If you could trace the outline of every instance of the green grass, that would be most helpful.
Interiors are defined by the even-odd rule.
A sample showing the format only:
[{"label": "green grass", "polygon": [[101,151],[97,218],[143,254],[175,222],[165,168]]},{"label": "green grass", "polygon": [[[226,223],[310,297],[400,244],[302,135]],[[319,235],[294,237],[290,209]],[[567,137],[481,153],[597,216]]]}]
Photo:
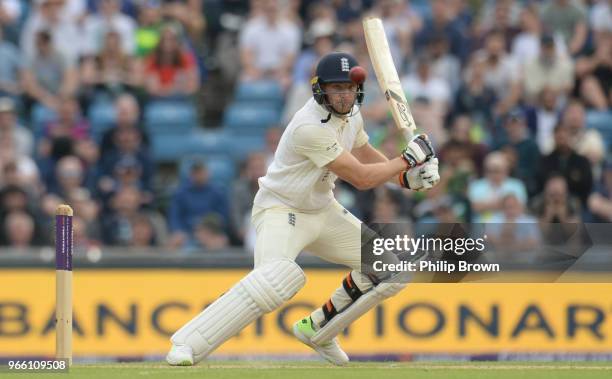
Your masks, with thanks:
[{"label": "green grass", "polygon": [[612,377],[612,362],[409,362],[369,363],[359,362],[351,363],[346,367],[336,367],[320,362],[282,362],[208,361],[193,367],[170,367],[161,362],[126,363],[122,364],[114,363],[73,365],[69,374],[11,374],[3,373],[0,377],[21,379],[32,378],[85,378],[89,379],[124,378],[209,378],[232,379],[255,378],[278,379],[333,379],[338,378],[361,379],[393,379],[397,378],[422,379],[478,379],[482,378],[507,379],[535,378],[540,379],[558,379],[573,378],[588,379]]}]

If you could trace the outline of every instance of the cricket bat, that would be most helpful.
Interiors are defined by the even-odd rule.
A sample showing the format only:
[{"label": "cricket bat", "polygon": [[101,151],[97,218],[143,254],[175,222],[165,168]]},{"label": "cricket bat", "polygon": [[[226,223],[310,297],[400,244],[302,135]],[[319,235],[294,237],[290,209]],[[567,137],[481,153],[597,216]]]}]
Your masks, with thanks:
[{"label": "cricket bat", "polygon": [[416,130],[416,126],[407,101],[396,69],[393,61],[388,43],[381,19],[374,17],[366,17],[363,21],[363,27],[367,46],[369,54],[378,82],[387,101],[396,125],[403,134],[407,141],[411,140]]}]

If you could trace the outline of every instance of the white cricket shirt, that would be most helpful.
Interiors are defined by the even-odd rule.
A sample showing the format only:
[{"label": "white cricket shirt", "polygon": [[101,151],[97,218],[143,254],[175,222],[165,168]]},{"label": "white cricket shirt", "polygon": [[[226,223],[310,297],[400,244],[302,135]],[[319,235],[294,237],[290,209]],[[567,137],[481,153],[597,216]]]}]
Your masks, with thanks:
[{"label": "white cricket shirt", "polygon": [[294,116],[282,135],[272,162],[264,177],[259,178],[259,190],[253,203],[257,207],[267,208],[277,206],[287,206],[303,212],[315,212],[325,209],[333,199],[333,190],[337,176],[324,166],[334,160],[345,150],[349,151],[368,142],[368,137],[363,128],[363,120],[360,113],[344,119],[332,115],[328,121],[329,112],[311,98]]}]

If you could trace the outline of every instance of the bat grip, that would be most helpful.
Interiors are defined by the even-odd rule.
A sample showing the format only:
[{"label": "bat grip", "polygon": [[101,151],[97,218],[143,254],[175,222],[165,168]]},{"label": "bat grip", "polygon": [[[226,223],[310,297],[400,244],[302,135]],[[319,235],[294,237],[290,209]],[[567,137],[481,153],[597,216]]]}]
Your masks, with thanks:
[{"label": "bat grip", "polygon": [[412,139],[414,136],[414,135],[413,131],[407,128],[403,128],[402,131],[402,132],[407,143],[409,143]]}]

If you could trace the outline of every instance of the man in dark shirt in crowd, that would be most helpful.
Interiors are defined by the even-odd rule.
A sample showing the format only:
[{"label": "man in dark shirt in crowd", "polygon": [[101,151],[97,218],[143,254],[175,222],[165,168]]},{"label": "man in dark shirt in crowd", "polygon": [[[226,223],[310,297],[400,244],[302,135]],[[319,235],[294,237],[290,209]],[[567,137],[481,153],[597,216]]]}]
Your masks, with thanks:
[{"label": "man in dark shirt in crowd", "polygon": [[563,124],[558,124],[554,129],[555,148],[551,153],[542,159],[538,176],[540,189],[544,189],[544,184],[552,175],[561,175],[566,179],[570,193],[580,199],[583,207],[586,206],[586,202],[592,188],[593,183],[591,166],[588,160],[575,152],[570,136],[570,132],[567,126]]}]

